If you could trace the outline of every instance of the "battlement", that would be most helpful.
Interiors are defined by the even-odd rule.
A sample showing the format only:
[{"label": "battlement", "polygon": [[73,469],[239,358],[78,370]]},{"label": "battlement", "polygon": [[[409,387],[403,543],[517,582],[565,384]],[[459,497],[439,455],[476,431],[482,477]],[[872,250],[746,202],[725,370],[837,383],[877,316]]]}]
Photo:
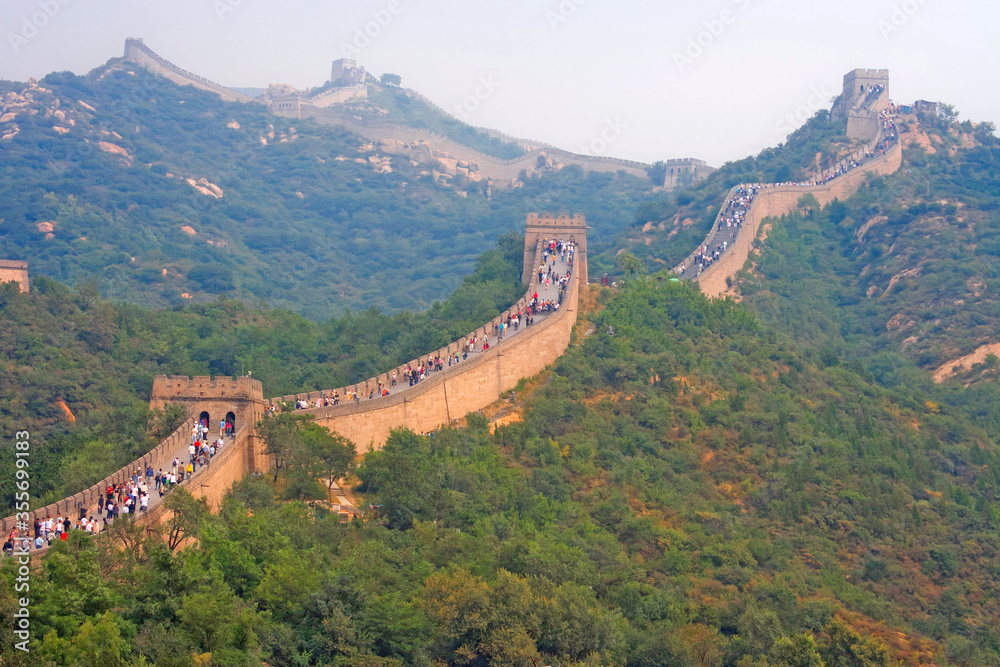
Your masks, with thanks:
[{"label": "battlement", "polygon": [[578,280],[583,284],[588,283],[587,253],[587,232],[586,217],[581,214],[570,215],[569,213],[549,214],[528,213],[526,217],[525,240],[522,280],[525,284],[529,284],[539,260],[538,256],[541,240],[573,240],[577,245],[577,261],[575,272]]},{"label": "battlement", "polygon": [[708,163],[703,160],[691,158],[680,158],[678,159],[668,159],[663,162],[668,166],[698,166],[707,167]]},{"label": "battlement", "polygon": [[246,377],[241,377],[234,379],[203,376],[190,377],[186,376],[156,376],[153,382],[152,399],[156,401],[166,401],[182,399],[227,398],[229,399],[263,400],[262,382]]},{"label": "battlement", "polygon": [[11,260],[0,260],[0,283],[9,282],[15,282],[19,284],[21,293],[29,293],[28,263],[23,261]]},{"label": "battlement", "polygon": [[861,78],[884,79],[887,81],[889,77],[889,69],[870,69],[858,68],[844,75],[844,81],[846,82],[855,78]]},{"label": "battlement", "polygon": [[567,213],[555,215],[540,215],[536,213],[528,213],[526,223],[528,227],[563,227],[569,229],[586,229],[586,221],[584,215],[578,214],[571,216]]},{"label": "battlement", "polygon": [[878,111],[888,105],[889,95],[889,69],[873,69],[857,68],[844,75],[842,94],[832,111],[835,119],[854,116],[853,122],[848,133],[852,138],[870,138]]}]

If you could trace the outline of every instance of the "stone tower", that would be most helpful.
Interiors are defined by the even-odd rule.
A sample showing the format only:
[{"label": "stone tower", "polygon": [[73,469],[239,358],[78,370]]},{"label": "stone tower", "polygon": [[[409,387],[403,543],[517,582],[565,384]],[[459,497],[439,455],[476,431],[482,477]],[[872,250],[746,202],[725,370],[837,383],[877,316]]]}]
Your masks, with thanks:
[{"label": "stone tower", "polygon": [[191,418],[206,419],[211,432],[216,433],[220,421],[232,421],[237,431],[246,426],[250,427],[247,443],[248,451],[248,472],[265,472],[268,468],[268,459],[263,453],[252,428],[263,415],[264,405],[262,386],[261,382],[247,377],[240,377],[236,379],[222,378],[175,376],[155,376],[150,403],[150,408],[163,408],[166,403],[183,404]]},{"label": "stone tower", "polygon": [[538,241],[543,239],[573,241],[577,244],[575,276],[582,284],[588,283],[587,254],[586,237],[588,228],[584,216],[579,214],[572,216],[566,214],[541,216],[536,213],[528,213],[526,223],[524,261],[522,282],[529,283],[534,270],[540,260],[535,255]]},{"label": "stone tower", "polygon": [[9,282],[15,282],[19,284],[21,293],[29,293],[29,287],[28,266],[27,262],[10,260],[0,260],[0,283]]},{"label": "stone tower", "polygon": [[873,87],[882,86],[888,97],[889,79],[889,69],[868,69],[858,68],[844,75],[842,104],[845,112],[853,108],[858,101],[866,96]]},{"label": "stone tower", "polygon": [[833,110],[834,119],[847,117],[847,137],[870,142],[877,137],[880,129],[879,112],[889,106],[889,69],[855,69],[844,76],[843,92],[838,103]]}]

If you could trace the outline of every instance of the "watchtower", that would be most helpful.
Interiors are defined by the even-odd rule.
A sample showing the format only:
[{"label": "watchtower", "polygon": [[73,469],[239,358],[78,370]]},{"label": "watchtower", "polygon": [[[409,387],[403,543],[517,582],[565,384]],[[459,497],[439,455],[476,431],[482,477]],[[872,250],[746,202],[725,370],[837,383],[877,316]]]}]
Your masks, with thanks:
[{"label": "watchtower", "polygon": [[29,289],[28,266],[27,262],[11,260],[0,260],[0,283],[9,282],[15,282],[19,284],[21,293],[28,293]]},{"label": "watchtower", "polygon": [[529,213],[526,220],[524,262],[522,277],[522,282],[529,283],[539,261],[535,253],[539,239],[573,241],[576,245],[574,273],[576,278],[584,284],[588,281],[586,236],[588,228],[584,216],[579,214],[571,216],[567,214],[541,216],[536,213]]},{"label": "watchtower", "polygon": [[257,442],[253,427],[263,415],[264,402],[261,382],[245,376],[236,379],[224,378],[173,376],[155,376],[150,403],[150,408],[162,408],[168,403],[183,404],[190,417],[206,422],[212,433],[216,432],[220,422],[225,421],[232,423],[237,434],[246,427],[249,467],[251,472],[267,471],[268,461]]},{"label": "watchtower", "polygon": [[331,72],[331,83],[346,85],[357,85],[365,82],[366,76],[366,71],[364,67],[360,67],[355,59],[341,58],[333,62]]},{"label": "watchtower", "polygon": [[868,69],[858,68],[844,75],[842,96],[838,110],[841,117],[847,116],[859,101],[867,97],[872,89],[881,86],[885,89],[884,95],[888,100],[889,80],[889,69]]}]

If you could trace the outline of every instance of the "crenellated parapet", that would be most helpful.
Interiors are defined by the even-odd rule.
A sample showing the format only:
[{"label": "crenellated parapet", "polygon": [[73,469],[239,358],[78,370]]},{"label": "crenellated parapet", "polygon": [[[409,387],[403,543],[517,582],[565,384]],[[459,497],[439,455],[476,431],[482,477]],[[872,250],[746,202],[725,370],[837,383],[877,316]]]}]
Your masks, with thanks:
[{"label": "crenellated parapet", "polygon": [[262,383],[249,377],[225,378],[202,376],[191,377],[185,376],[156,376],[153,383],[152,400],[159,402],[198,401],[205,399],[226,399],[250,401],[263,401]]}]

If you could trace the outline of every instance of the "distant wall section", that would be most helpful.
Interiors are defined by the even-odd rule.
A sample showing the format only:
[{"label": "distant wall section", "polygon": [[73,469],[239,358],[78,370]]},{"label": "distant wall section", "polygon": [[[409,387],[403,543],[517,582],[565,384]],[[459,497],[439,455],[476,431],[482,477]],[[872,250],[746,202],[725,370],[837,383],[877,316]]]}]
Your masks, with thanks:
[{"label": "distant wall section", "polygon": [[125,44],[124,54],[125,58],[142,66],[156,74],[162,76],[179,85],[190,85],[200,89],[218,94],[223,100],[233,102],[260,102],[254,98],[243,94],[182,69],[164,59],[143,44],[142,39],[128,38]]},{"label": "distant wall section", "polygon": [[844,200],[855,194],[865,182],[869,174],[886,175],[894,173],[900,168],[902,161],[902,145],[898,141],[887,153],[861,168],[852,171],[823,185],[805,187],[793,186],[777,186],[759,191],[743,223],[743,227],[730,249],[697,278],[703,292],[710,297],[719,297],[729,288],[728,279],[736,275],[746,263],[763,221],[768,218],[777,218],[788,214],[794,210],[803,196],[812,194],[823,207],[835,199]]}]

